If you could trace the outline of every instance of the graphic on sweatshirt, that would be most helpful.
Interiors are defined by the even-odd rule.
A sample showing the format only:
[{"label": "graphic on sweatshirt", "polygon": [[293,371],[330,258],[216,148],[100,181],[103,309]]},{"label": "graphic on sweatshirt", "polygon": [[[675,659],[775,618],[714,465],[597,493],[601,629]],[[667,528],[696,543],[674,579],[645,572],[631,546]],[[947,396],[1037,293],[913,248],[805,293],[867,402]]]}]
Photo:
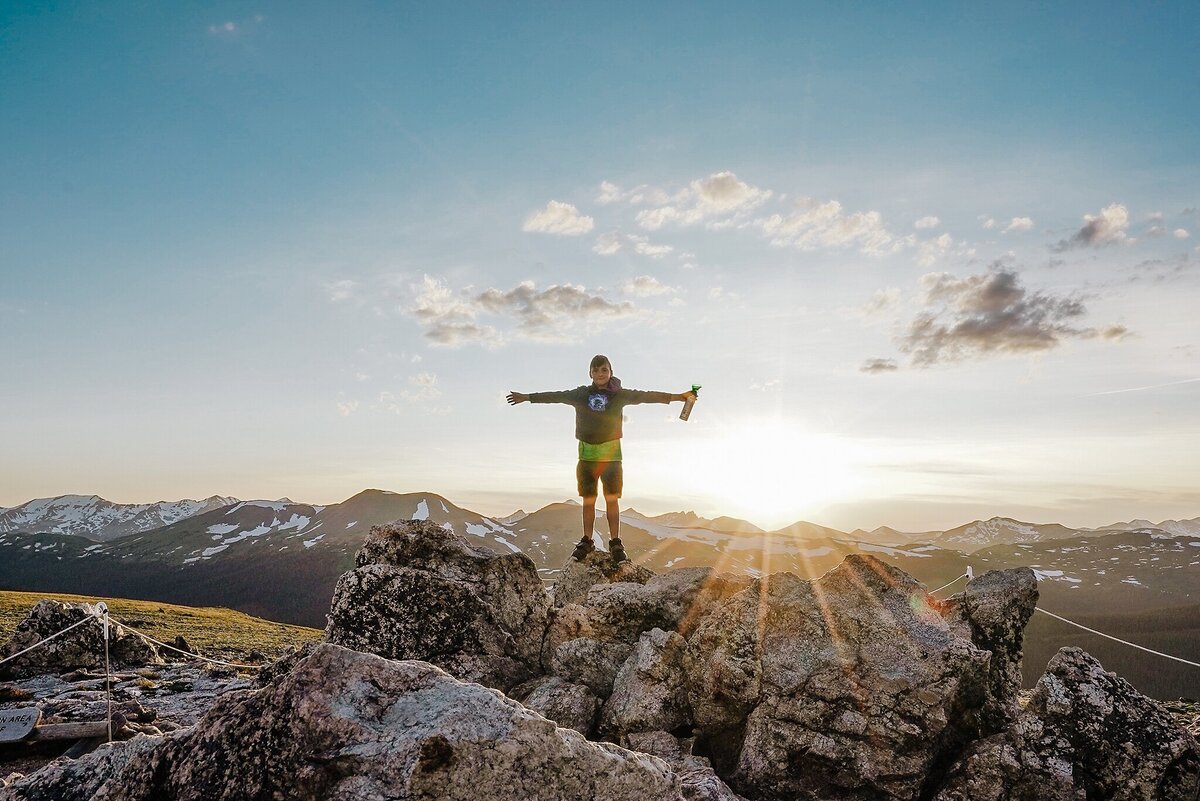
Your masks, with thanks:
[{"label": "graphic on sweatshirt", "polygon": [[598,412],[602,412],[607,409],[609,402],[609,395],[602,393],[595,393],[588,396],[588,405],[591,410]]}]

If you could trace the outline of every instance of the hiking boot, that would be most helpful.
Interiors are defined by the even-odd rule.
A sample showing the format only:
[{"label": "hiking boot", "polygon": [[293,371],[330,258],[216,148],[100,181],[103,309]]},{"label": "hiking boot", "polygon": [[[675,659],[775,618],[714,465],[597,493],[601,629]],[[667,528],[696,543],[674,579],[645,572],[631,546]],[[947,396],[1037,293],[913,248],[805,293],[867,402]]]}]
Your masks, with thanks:
[{"label": "hiking boot", "polygon": [[624,549],[623,544],[619,538],[614,538],[609,541],[609,551],[614,565],[624,562],[629,560]]},{"label": "hiking boot", "polygon": [[572,559],[576,561],[581,561],[589,554],[595,550],[595,546],[592,538],[588,537],[580,540],[575,547],[572,553]]}]

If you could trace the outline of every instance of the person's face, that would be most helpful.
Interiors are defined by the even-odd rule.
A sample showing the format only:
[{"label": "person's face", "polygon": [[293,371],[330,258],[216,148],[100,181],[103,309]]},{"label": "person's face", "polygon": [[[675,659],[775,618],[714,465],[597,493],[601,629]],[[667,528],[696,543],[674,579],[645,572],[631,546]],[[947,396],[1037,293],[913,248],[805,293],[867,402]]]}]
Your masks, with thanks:
[{"label": "person's face", "polygon": [[590,376],[597,387],[605,387],[608,383],[612,375],[612,371],[610,365],[606,363],[590,370]]}]

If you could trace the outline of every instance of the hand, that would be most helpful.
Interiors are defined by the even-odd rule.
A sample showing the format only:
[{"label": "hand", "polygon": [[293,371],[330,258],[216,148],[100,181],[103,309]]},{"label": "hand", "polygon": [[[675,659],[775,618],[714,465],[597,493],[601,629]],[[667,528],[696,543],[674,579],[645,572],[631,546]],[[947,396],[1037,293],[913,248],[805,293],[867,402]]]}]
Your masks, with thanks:
[{"label": "hand", "polygon": [[518,392],[512,391],[507,395],[506,400],[510,405],[514,405],[528,401],[529,397],[527,394],[523,394]]},{"label": "hand", "polygon": [[680,395],[679,399],[685,402],[697,399],[697,394],[693,391],[689,391]]}]

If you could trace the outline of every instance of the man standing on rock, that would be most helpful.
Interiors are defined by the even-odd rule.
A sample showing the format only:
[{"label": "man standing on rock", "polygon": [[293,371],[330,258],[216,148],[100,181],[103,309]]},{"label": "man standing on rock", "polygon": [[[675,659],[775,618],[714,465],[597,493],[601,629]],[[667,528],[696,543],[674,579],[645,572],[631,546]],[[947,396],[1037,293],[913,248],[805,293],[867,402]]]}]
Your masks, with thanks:
[{"label": "man standing on rock", "polygon": [[582,500],[583,536],[571,555],[578,562],[595,549],[593,535],[598,485],[602,483],[610,534],[609,551],[615,565],[628,559],[620,539],[619,499],[622,493],[623,477],[620,441],[622,434],[622,411],[625,406],[646,403],[669,403],[694,398],[694,392],[672,393],[626,389],[613,374],[610,360],[605,355],[596,355],[591,361],[589,371],[592,383],[569,390],[525,394],[513,391],[507,395],[508,404],[514,405],[527,401],[534,403],[565,403],[574,407],[576,414],[576,437],[578,441],[577,486]]}]

